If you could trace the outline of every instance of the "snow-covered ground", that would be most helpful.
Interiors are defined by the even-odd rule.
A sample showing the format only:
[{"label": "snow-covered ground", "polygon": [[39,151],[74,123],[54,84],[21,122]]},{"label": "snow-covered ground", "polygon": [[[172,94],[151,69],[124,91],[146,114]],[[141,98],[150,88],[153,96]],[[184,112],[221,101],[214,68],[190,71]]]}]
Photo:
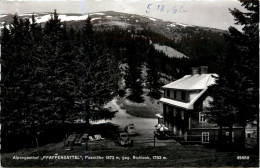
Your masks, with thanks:
[{"label": "snow-covered ground", "polygon": [[158,19],[150,18],[149,17],[150,20],[155,21]]},{"label": "snow-covered ground", "polygon": [[[40,23],[48,21],[51,17],[50,15],[46,15],[39,17],[35,17],[36,23]],[[30,17],[30,22],[32,22],[32,20]]]},{"label": "snow-covered ground", "polygon": [[[19,15],[17,16],[32,16],[33,14],[21,14]],[[35,16],[39,14],[35,14],[34,13]]]},{"label": "snow-covered ground", "polygon": [[124,22],[116,21],[110,21],[106,22],[102,22],[102,25],[107,25],[114,26],[127,27],[131,25],[129,24]]},{"label": "snow-covered ground", "polygon": [[[59,17],[61,20],[61,22],[67,21],[71,21],[74,20],[72,21],[84,20],[88,18],[88,15],[78,16],[71,16],[63,15],[59,15]],[[93,17],[92,19],[94,19]]]},{"label": "snow-covered ground", "polygon": [[166,26],[172,27],[175,27],[176,26],[173,22],[172,24]]},{"label": "snow-covered ground", "polygon": [[5,22],[0,22],[0,29],[4,28],[4,26],[3,26]]},{"label": "snow-covered ground", "polygon": [[88,15],[106,15],[103,13],[91,13]]},{"label": "snow-covered ground", "polygon": [[184,24],[180,23],[175,23],[177,24],[184,27],[195,27],[192,25]]},{"label": "snow-covered ground", "polygon": [[2,17],[8,16],[6,15],[0,15],[0,19]]},{"label": "snow-covered ground", "polygon": [[[4,23],[6,22],[0,22],[0,29],[4,28]],[[6,25],[6,28],[10,30],[10,25]],[[0,33],[1,35],[1,31]]]},{"label": "snow-covered ground", "polygon": [[172,27],[176,27],[176,25],[178,25],[184,27],[193,27],[193,26],[185,24],[179,23],[172,23],[166,26]]},{"label": "snow-covered ground", "polygon": [[[88,18],[88,15],[76,16],[75,16],[59,15],[59,19],[61,19],[61,22],[68,21],[73,21],[84,20]],[[40,17],[35,17],[36,21],[36,23],[40,23],[47,22],[51,17],[51,15],[47,14],[49,15],[38,16]],[[95,19],[94,17],[93,19]],[[30,20],[31,22],[31,19]]]},{"label": "snow-covered ground", "polygon": [[97,20],[102,18],[100,17],[96,17],[98,18],[92,18],[91,21]]},{"label": "snow-covered ground", "polygon": [[[61,22],[70,21],[76,21],[83,20],[87,19],[89,15],[104,15],[104,13],[92,13],[88,15],[76,16],[60,15],[59,14],[59,19],[61,19]],[[50,16],[52,15],[48,14],[46,15],[35,17],[36,21],[36,23],[41,23],[46,22],[52,17]],[[90,20],[94,20],[101,19],[101,17],[96,17],[98,18],[93,18]],[[31,15],[33,14],[24,14],[22,15],[18,15],[20,16],[24,16]],[[3,14],[2,16],[4,16]],[[30,20],[31,22],[31,19]]]},{"label": "snow-covered ground", "polygon": [[173,58],[171,57],[181,58],[185,57],[183,58],[188,58],[187,56],[182,53],[181,53],[178,51],[168,46],[156,44],[154,44],[154,46],[156,50],[164,52],[167,56]]},{"label": "snow-covered ground", "polygon": [[178,23],[176,24],[182,26],[184,27],[187,27],[189,25]]}]

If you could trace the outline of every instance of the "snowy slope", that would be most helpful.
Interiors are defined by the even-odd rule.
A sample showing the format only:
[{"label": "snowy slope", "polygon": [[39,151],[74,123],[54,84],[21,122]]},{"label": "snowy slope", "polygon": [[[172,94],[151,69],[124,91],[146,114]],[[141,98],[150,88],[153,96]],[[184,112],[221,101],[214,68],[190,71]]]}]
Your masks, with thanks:
[{"label": "snowy slope", "polygon": [[[88,18],[88,15],[76,16],[60,15],[59,14],[59,19],[61,19],[61,22],[70,21],[75,21],[84,20]],[[36,21],[36,23],[41,23],[46,22],[52,17],[49,14],[48,15],[38,16],[40,17],[35,17]],[[92,18],[92,20],[102,19],[100,18],[102,17],[97,17],[99,18]]]},{"label": "snowy slope", "polygon": [[168,46],[156,44],[154,44],[155,49],[159,51],[161,51],[167,55],[168,57],[173,58],[171,57],[180,58],[188,58],[187,56],[182,53],[181,53],[178,51]]}]

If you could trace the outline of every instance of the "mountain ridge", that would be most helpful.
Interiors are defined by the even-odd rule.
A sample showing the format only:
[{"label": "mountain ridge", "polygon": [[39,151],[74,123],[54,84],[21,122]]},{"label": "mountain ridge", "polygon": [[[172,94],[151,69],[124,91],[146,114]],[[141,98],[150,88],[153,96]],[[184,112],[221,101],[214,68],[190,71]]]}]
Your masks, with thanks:
[{"label": "mountain ridge", "polygon": [[[109,15],[129,15],[136,17],[144,18],[149,19],[154,22],[158,21],[162,23],[162,22],[166,23],[175,24],[175,26],[191,27],[198,28],[202,28],[217,31],[221,31],[226,32],[226,30],[219,29],[215,28],[192,25],[184,23],[174,22],[168,21],[161,19],[153,17],[149,17],[149,16],[133,14],[121,12],[109,11],[99,11],[101,12],[86,13],[82,14],[76,13],[59,13],[59,15],[76,16],[82,16],[87,15],[89,14],[90,16],[93,15],[100,13],[104,13],[104,16]],[[37,12],[35,13],[30,13],[18,14],[18,17],[23,18],[29,17],[33,14],[37,16],[35,17],[46,15],[44,16],[51,15],[51,13],[47,12]],[[0,17],[0,22],[5,22],[8,24],[12,23],[11,22],[11,20],[14,15],[9,13],[7,14],[1,14]],[[73,21],[72,19],[71,21]]]},{"label": "mountain ridge", "polygon": [[[152,17],[126,13],[110,11],[105,11],[101,12],[88,13],[92,18],[93,30],[102,32],[103,31],[109,31],[115,28],[123,29],[131,34],[140,35],[147,37],[155,44],[170,47],[176,50],[186,56],[193,61],[193,66],[202,65],[208,65],[215,73],[218,68],[219,64],[215,61],[221,61],[222,53],[226,54],[225,47],[226,44],[224,36],[227,32],[226,30],[222,30],[214,28],[205,27],[189,25],[175,22],[165,21]],[[83,27],[83,20],[77,19],[79,20],[66,21],[67,27],[79,30]],[[0,17],[0,27],[3,27],[4,22],[10,24],[14,15],[7,15],[3,17]],[[58,13],[65,20],[73,16],[81,17],[85,15],[77,14],[68,14]],[[37,17],[50,16],[50,13],[35,13]],[[22,15],[18,18],[28,18],[29,13],[25,14],[19,14]],[[42,22],[41,25],[44,26],[44,22]]]}]

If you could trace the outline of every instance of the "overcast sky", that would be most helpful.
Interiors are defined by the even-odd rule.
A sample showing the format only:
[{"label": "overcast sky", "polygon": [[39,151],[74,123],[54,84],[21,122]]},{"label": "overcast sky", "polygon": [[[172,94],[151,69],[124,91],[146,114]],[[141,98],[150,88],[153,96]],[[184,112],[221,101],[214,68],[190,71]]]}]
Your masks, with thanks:
[{"label": "overcast sky", "polygon": [[135,14],[144,15],[169,21],[178,22],[180,23],[194,25],[210,27],[222,29],[228,29],[229,26],[234,25],[234,20],[233,16],[229,12],[229,8],[233,9],[234,8],[243,9],[239,1],[237,0],[9,0],[11,1],[2,0],[0,3],[0,10],[1,14],[12,13],[12,14],[16,12],[19,14],[37,12],[53,12],[54,9],[57,9],[58,13],[79,13],[84,14],[94,12],[98,12],[111,10],[119,12],[131,13]]}]

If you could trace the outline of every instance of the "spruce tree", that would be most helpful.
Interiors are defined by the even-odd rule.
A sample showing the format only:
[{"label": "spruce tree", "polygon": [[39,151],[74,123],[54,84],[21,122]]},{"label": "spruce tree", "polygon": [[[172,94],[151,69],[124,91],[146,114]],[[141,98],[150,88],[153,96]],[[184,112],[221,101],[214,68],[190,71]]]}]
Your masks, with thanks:
[{"label": "spruce tree", "polygon": [[[65,23],[61,23],[56,10],[55,10],[50,19],[43,28],[35,22],[34,15],[32,15],[32,22],[30,23],[29,19],[20,19],[15,14],[9,30],[5,25],[2,31],[1,38],[2,53],[1,62],[3,68],[2,73],[1,90],[2,106],[1,121],[3,124],[3,143],[7,142],[10,137],[15,138],[20,135],[26,137],[31,137],[33,144],[38,145],[38,135],[45,131],[46,126],[60,124],[73,121],[84,115],[88,124],[90,117],[98,119],[102,118],[111,119],[114,113],[110,113],[107,109],[103,109],[103,105],[112,99],[117,92],[118,86],[118,62],[114,55],[112,55],[108,48],[99,45],[95,42],[93,29],[89,18],[85,21],[85,25],[81,33],[73,30],[72,27],[69,32]],[[95,112],[97,105],[99,110]]]},{"label": "spruce tree", "polygon": [[156,57],[157,56],[155,50],[154,46],[151,46],[148,54],[147,55],[146,61],[147,65],[147,75],[146,79],[147,87],[149,90],[148,95],[156,99],[159,99],[161,97],[160,88],[161,88],[160,75],[158,71],[159,68],[157,64],[158,64],[158,61]]},{"label": "spruce tree", "polygon": [[12,67],[13,61],[11,55],[11,43],[12,45],[11,37],[9,29],[8,30],[5,24],[3,30],[2,28],[1,37],[1,117],[2,129],[1,133],[2,145],[2,150],[6,149],[5,148],[4,145],[8,136],[10,136],[12,130],[17,129],[15,128],[19,127],[18,123],[14,122],[16,119],[17,115],[15,115],[15,108],[13,100],[15,94],[14,92],[14,88],[12,84],[12,78],[14,69],[13,65]]},{"label": "spruce tree", "polygon": [[[221,120],[225,121],[225,114],[223,117],[222,113],[232,116],[230,123],[240,123],[245,128],[246,124],[250,123],[256,120],[258,121],[259,116],[258,101],[258,89],[259,85],[258,80],[258,68],[259,64],[258,60],[259,44],[258,34],[259,24],[259,2],[255,0],[245,1],[247,0],[239,0],[247,10],[246,12],[242,12],[237,9],[231,10],[231,14],[235,17],[236,24],[243,25],[242,32],[233,27],[229,27],[229,32],[226,36],[229,43],[229,54],[224,61],[224,67],[220,73],[216,85],[211,88],[215,90],[212,94],[213,99],[215,97],[216,102],[212,104],[212,107],[210,108],[211,114],[216,121]],[[229,135],[231,135],[232,128],[230,128]],[[219,113],[217,109],[221,109]]]},{"label": "spruce tree", "polygon": [[126,87],[130,89],[130,95],[129,95],[126,97],[132,101],[137,102],[139,102],[137,103],[143,102],[143,87],[142,82],[143,84],[142,73],[142,67],[143,59],[142,61],[143,54],[140,49],[141,46],[140,46],[142,42],[132,38],[129,42],[128,46],[127,47],[127,67],[125,73],[126,73],[124,77],[125,81]]},{"label": "spruce tree", "polygon": [[259,87],[259,27],[259,0],[240,0],[241,4],[246,10],[245,12],[242,12],[237,9],[229,10],[234,17],[237,25],[242,25],[242,32],[233,27],[229,27],[229,33],[228,40],[235,46],[233,49],[235,55],[232,57],[234,58],[233,65],[235,70],[234,73],[235,79],[234,86],[236,91],[234,92],[232,105],[233,105],[239,109],[238,117],[238,121],[244,126],[249,123],[256,121],[258,122],[257,127],[258,138],[257,142],[259,142],[259,101],[258,103],[259,95],[258,93]]},{"label": "spruce tree", "polygon": [[[215,80],[217,84],[216,84],[209,87],[209,94],[213,99],[212,103],[211,101],[210,103],[210,107],[206,109],[207,111],[206,116],[208,120],[208,122],[218,124],[220,128],[218,136],[220,146],[223,142],[222,128],[225,126],[229,128],[229,135],[233,135],[232,134],[233,126],[233,124],[235,124],[237,120],[236,119],[238,111],[237,108],[231,105],[233,90],[230,89],[231,86],[227,78],[221,76]],[[232,144],[232,136],[229,136],[228,140],[229,144]]]},{"label": "spruce tree", "polygon": [[64,99],[61,96],[62,82],[60,73],[64,67],[61,67],[60,64],[63,60],[59,52],[61,45],[59,45],[61,41],[60,38],[62,31],[60,20],[58,19],[58,15],[55,10],[51,17],[51,19],[47,21],[43,30],[43,34],[41,43],[39,51],[42,55],[39,55],[39,61],[37,67],[37,72],[40,77],[38,83],[38,98],[37,96],[38,101],[39,115],[42,116],[43,124],[48,124],[57,123],[61,122],[58,119],[61,112],[61,103]]},{"label": "spruce tree", "polygon": [[76,91],[78,89],[74,74],[75,72],[74,64],[75,56],[73,49],[74,49],[67,34],[67,28],[65,23],[61,23],[56,11],[51,15],[51,19],[47,21],[43,30],[43,34],[41,43],[39,46],[39,52],[41,53],[37,67],[37,72],[40,77],[38,83],[39,87],[38,88],[37,96],[39,101],[38,108],[42,110],[38,112],[40,116],[41,113],[45,124],[55,124],[60,123],[62,124],[66,121],[72,121],[77,114],[75,99]]},{"label": "spruce tree", "polygon": [[[115,58],[108,54],[108,50],[103,46],[99,46],[96,42],[94,35],[93,27],[91,23],[91,18],[89,17],[84,21],[84,25],[81,32],[81,42],[79,48],[79,52],[77,60],[78,66],[78,73],[77,73],[80,85],[79,88],[80,101],[82,106],[83,117],[86,122],[86,132],[89,133],[90,126],[89,121],[95,114],[92,114],[98,111],[107,112],[103,108],[104,104],[111,100],[117,92],[118,88],[118,64]],[[103,115],[102,112],[98,114]]]},{"label": "spruce tree", "polygon": [[[2,65],[3,65],[3,75],[4,77],[1,82],[3,91],[2,97],[3,99],[2,106],[3,104],[3,110],[1,114],[1,117],[3,125],[3,138],[4,143],[5,137],[21,135],[31,135],[33,134],[32,130],[34,129],[32,124],[33,118],[32,109],[33,105],[30,98],[32,83],[32,78],[34,69],[33,65],[34,59],[32,56],[30,25],[29,19],[24,20],[20,19],[15,15],[11,24],[10,29],[10,33],[5,26],[1,39],[1,43],[3,47]],[[13,130],[17,130],[14,134]]]}]

